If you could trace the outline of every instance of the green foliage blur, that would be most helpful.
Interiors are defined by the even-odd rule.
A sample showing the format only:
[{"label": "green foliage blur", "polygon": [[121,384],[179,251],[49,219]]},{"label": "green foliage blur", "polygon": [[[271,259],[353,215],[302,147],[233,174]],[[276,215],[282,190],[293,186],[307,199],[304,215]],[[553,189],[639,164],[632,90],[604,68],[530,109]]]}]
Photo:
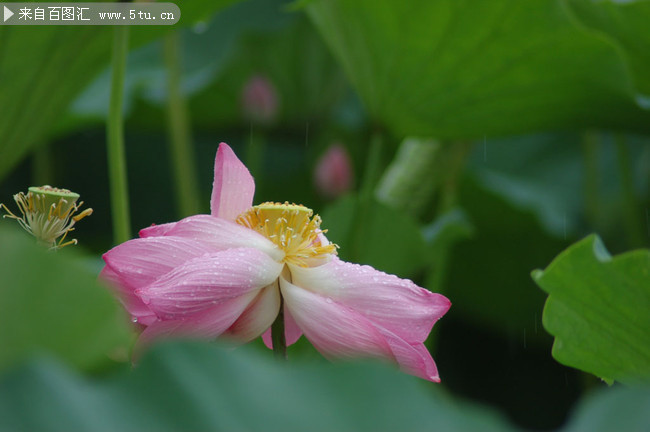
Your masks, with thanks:
[{"label": "green foliage blur", "polygon": [[[111,27],[0,27],[0,201],[15,211],[12,195],[33,185],[48,184],[76,191],[94,213],[76,226],[77,245],[46,254],[10,219],[0,220],[0,430],[273,430],[290,417],[283,430],[421,430],[612,430],[643,430],[649,426],[650,376],[650,45],[650,0],[490,0],[311,0],[295,2],[280,0],[183,0],[181,21],[173,27],[131,27],[124,95],[126,155],[132,231],[209,211],[214,156],[219,142],[228,142],[256,178],[256,200],[302,203],[318,212],[342,259],[371,265],[448,296],[453,305],[426,342],[441,372],[441,385],[422,382],[377,365],[329,365],[304,338],[289,349],[289,364],[280,366],[261,342],[233,352],[200,344],[175,344],[154,349],[133,371],[127,356],[136,334],[118,305],[94,279],[102,267],[101,254],[114,246],[106,149],[106,125],[111,87]],[[353,180],[345,192],[332,198],[314,176],[321,156],[336,143],[349,153]],[[193,200],[183,201],[172,145],[179,135],[189,143],[190,161],[182,175],[192,183]],[[260,78],[268,87],[262,105],[250,107],[246,87]],[[69,402],[54,410],[62,393]],[[46,421],[56,411],[58,421]]]}]

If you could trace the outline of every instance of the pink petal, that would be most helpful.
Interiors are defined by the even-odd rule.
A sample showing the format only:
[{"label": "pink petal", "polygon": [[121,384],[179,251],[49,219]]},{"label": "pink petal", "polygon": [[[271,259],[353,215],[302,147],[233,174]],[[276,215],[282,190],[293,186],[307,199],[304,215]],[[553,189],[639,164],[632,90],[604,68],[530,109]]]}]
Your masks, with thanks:
[{"label": "pink petal", "polygon": [[258,337],[268,329],[272,325],[278,314],[281,301],[277,279],[274,283],[262,289],[257,296],[232,326],[228,329],[227,334],[240,342],[248,342]]},{"label": "pink petal", "polygon": [[140,336],[136,347],[136,351],[140,351],[144,346],[148,345],[155,339],[174,336],[179,337],[186,337],[206,339],[213,339],[219,336],[229,328],[244,311],[257,294],[255,291],[250,293],[234,298],[205,310],[186,319],[166,320],[160,320],[156,321],[147,327]]},{"label": "pink petal", "polygon": [[154,224],[149,227],[140,230],[138,235],[142,238],[149,237],[164,236],[169,230],[175,226],[176,222],[161,224]]},{"label": "pink petal", "polygon": [[107,265],[118,275],[121,282],[132,291],[149,284],[178,266],[191,259],[213,251],[209,245],[191,239],[176,237],[150,237],[131,240],[117,246],[104,254],[103,258]]},{"label": "pink petal", "polygon": [[139,323],[146,325],[156,318],[151,309],[133,292],[137,289],[149,284],[175,267],[194,257],[204,254],[210,250],[207,246],[192,240],[173,237],[158,237],[156,238],[136,239],[128,241],[108,251],[103,257],[107,265],[101,273],[100,278],[108,282],[109,287],[114,291],[127,310]]},{"label": "pink petal", "polygon": [[253,248],[237,248],[204,255],[188,261],[161,277],[151,284],[135,291],[143,300],[160,318],[171,319],[187,317],[226,301],[258,290],[276,281],[284,265],[275,261],[263,252]]},{"label": "pink petal", "polygon": [[284,257],[284,252],[278,248],[275,244],[257,232],[227,220],[209,215],[196,215],[184,219],[176,223],[175,226],[166,233],[167,236],[176,236],[195,240],[206,244],[212,247],[214,251],[224,250],[229,248],[246,247],[256,248],[265,252],[276,260],[281,261]]},{"label": "pink petal", "polygon": [[371,267],[348,263],[335,258],[333,260],[319,267],[305,268],[290,265],[292,280],[295,285],[332,299],[353,309],[367,318],[374,324],[384,328],[410,343],[421,343],[426,339],[434,323],[451,307],[448,298],[419,287],[409,280],[402,279],[376,270]]},{"label": "pink petal", "polygon": [[281,277],[280,285],[286,308],[291,311],[292,316],[305,335],[318,351],[328,358],[372,357],[394,359],[390,348],[385,339],[377,329],[365,317],[346,306],[338,303],[329,298],[310,292],[287,281]]},{"label": "pink petal", "polygon": [[[288,347],[293,344],[303,335],[302,331],[295,321],[288,308],[284,304],[283,309],[284,318],[285,334],[285,342]],[[267,328],[269,329],[262,335],[263,340],[265,344],[269,349],[273,349],[272,336],[272,332],[271,328]]]},{"label": "pink petal", "polygon": [[134,294],[133,289],[127,286],[113,270],[109,266],[105,266],[99,275],[99,279],[101,280],[113,291],[125,308],[131,315],[134,320],[144,325],[147,325],[158,319],[148,306],[144,304],[140,298]]},{"label": "pink petal", "polygon": [[242,213],[252,206],[253,197],[255,189],[255,183],[249,171],[246,167],[237,157],[230,147],[224,143],[220,143],[215,160],[214,178],[211,202],[211,215],[234,221],[238,215]]},{"label": "pink petal", "polygon": [[434,361],[430,353],[422,343],[410,344],[398,336],[381,327],[377,327],[378,330],[385,338],[390,347],[392,354],[402,370],[405,372],[433,382],[440,382],[438,371]]}]

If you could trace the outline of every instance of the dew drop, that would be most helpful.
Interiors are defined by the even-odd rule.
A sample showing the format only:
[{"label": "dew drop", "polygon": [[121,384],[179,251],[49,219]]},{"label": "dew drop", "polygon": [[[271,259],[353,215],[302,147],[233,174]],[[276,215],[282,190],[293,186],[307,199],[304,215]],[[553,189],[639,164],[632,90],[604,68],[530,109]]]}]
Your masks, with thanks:
[{"label": "dew drop", "polygon": [[137,323],[138,322],[138,318],[134,316],[131,321],[134,323]]}]

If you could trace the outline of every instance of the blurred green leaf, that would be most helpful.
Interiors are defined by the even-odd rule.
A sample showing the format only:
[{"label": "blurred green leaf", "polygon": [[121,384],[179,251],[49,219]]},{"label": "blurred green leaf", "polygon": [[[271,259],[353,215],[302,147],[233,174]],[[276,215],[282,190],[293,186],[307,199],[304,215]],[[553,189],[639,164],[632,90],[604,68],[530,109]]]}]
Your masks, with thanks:
[{"label": "blurred green leaf", "polygon": [[[109,361],[109,356],[122,360],[126,359],[132,338],[127,319],[120,307],[106,288],[97,282],[97,272],[89,265],[87,260],[70,247],[56,252],[51,252],[37,245],[26,233],[0,225],[0,268],[2,272],[2,281],[0,285],[0,371],[36,353],[45,352],[55,355],[76,367],[87,369],[94,368]],[[10,223],[6,219],[2,225]]]},{"label": "blurred green leaf", "polygon": [[434,221],[423,228],[423,234],[430,250],[434,255],[442,253],[448,249],[453,244],[462,239],[470,238],[474,232],[474,227],[463,210],[459,208],[455,208],[441,215]]},{"label": "blurred green leaf", "polygon": [[471,238],[454,243],[448,255],[448,263],[440,290],[451,299],[454,305],[453,311],[465,321],[499,333],[524,344],[532,342],[550,342],[550,338],[542,329],[541,316],[545,298],[530,278],[530,270],[550,261],[567,244],[549,235],[542,229],[533,213],[516,207],[502,197],[486,188],[484,183],[468,175],[459,186],[459,206],[463,209],[474,229]]},{"label": "blurred green leaf", "polygon": [[[0,179],[33,148],[45,140],[50,130],[65,112],[66,108],[74,99],[110,61],[112,30],[111,26],[0,26],[0,106],[3,110],[0,120]],[[181,6],[181,25],[187,25],[233,2],[233,0],[189,0]],[[133,26],[131,30],[131,47],[139,46],[177,28],[165,26]]]},{"label": "blurred green leaf", "polygon": [[[253,29],[263,33],[269,33],[285,27],[294,17],[281,10],[281,1],[252,1],[248,0],[232,6],[190,28],[180,29],[182,64],[182,78],[181,87],[185,94],[192,95],[214,82],[240,47],[242,36]],[[125,102],[129,110],[133,104],[135,96],[141,96],[145,99],[158,105],[165,103],[167,96],[167,74],[162,41],[154,40],[148,44],[132,51],[128,59],[128,72],[125,84]],[[103,119],[107,116],[110,87],[110,69],[108,65],[103,72],[95,79],[73,103],[70,110],[73,117]],[[236,110],[240,107],[236,104],[231,108]]]},{"label": "blurred green leaf", "polygon": [[567,3],[581,22],[587,26],[610,37],[619,44],[626,57],[633,72],[636,85],[640,93],[639,97],[645,99],[644,103],[650,106],[650,31],[648,31],[648,22],[650,22],[650,0],[629,0],[625,1],[607,0],[596,1],[590,0],[567,0]]},{"label": "blurred green leaf", "polygon": [[650,250],[638,250],[612,257],[608,252],[597,235],[591,235],[570,247],[558,256],[545,270],[537,270],[532,273],[533,278],[542,289],[549,294],[544,310],[543,323],[548,332],[555,336],[553,356],[559,362],[594,374],[604,379],[615,380],[631,384],[643,380],[650,382],[650,269]]},{"label": "blurred green leaf", "polygon": [[196,23],[200,23],[210,19],[213,14],[218,11],[242,0],[214,0],[210,1],[206,0],[185,0],[178,5],[181,9],[181,24],[185,26]]},{"label": "blurred green leaf", "polygon": [[[232,351],[205,344],[175,343],[156,348],[132,371],[98,381],[83,378],[51,360],[41,359],[7,375],[0,381],[0,430],[70,431],[75,430],[112,431],[241,430],[288,431],[469,431],[517,431],[493,411],[449,398],[438,385],[427,384],[377,364],[328,364],[310,365],[298,362],[282,364],[244,349]],[[566,432],[625,430],[644,430],[650,420],[650,389],[615,388],[599,392],[580,405],[576,414],[562,430]]]},{"label": "blurred green leaf", "polygon": [[[426,263],[425,243],[421,232],[417,223],[404,213],[372,200],[366,218],[362,220],[359,216],[359,198],[355,195],[349,195],[340,199],[325,209],[323,213],[323,227],[328,229],[327,236],[329,240],[339,245],[339,255],[342,259],[372,266],[382,271],[398,275],[402,277],[411,277]],[[358,229],[363,229],[365,237],[359,241],[357,234]]]},{"label": "blurred green leaf", "polygon": [[577,128],[594,125],[649,130],[650,113],[638,105],[634,82],[620,49],[614,42],[583,28],[568,11],[563,1],[535,0],[501,0],[488,2],[451,0],[404,2],[385,0],[314,0],[307,3],[306,10],[338,59],[372,115],[400,135],[432,136],[447,139],[462,139],[552,128]]},{"label": "blurred green leaf", "polygon": [[[532,211],[545,229],[550,233],[557,236],[565,236],[576,231],[583,214],[584,172],[583,157],[579,143],[581,139],[579,134],[567,134],[548,133],[488,140],[476,146],[475,151],[469,161],[468,168],[478,179],[482,187],[501,196],[518,209]],[[611,178],[616,178],[616,167],[613,159],[607,173],[601,173],[602,178],[608,175],[608,185],[615,185]],[[618,188],[614,188],[614,197],[608,198],[616,198]]]},{"label": "blurred green leaf", "polygon": [[[334,105],[349,87],[342,71],[309,21],[304,15],[286,11],[286,0],[250,0],[235,5],[216,15],[210,20],[182,30],[182,89],[190,98],[193,125],[206,128],[243,124],[248,129],[250,121],[242,116],[241,95],[246,82],[255,75],[263,75],[269,78],[279,96],[279,121],[298,123],[330,114]],[[127,79],[125,85],[127,109],[133,107],[136,98],[141,98],[158,108],[165,102],[167,90],[166,71],[161,43],[156,40],[132,52],[129,57]],[[101,119],[106,117],[109,93],[110,69],[105,69],[71,105],[68,127],[75,127],[78,123]],[[144,118],[141,113],[135,112],[135,122],[146,123],[150,127],[158,127],[159,116],[152,119]]]},{"label": "blurred green leaf", "polygon": [[[200,126],[213,128],[215,123],[227,125],[240,124],[249,125],[248,121],[242,118],[241,97],[243,87],[252,76],[259,74],[266,76],[274,85],[279,97],[279,111],[278,122],[282,124],[297,125],[304,129],[304,122],[315,122],[330,115],[336,103],[340,101],[349,87],[342,71],[309,21],[304,16],[293,14],[288,15],[279,8],[273,15],[267,14],[264,19],[276,22],[289,21],[289,25],[274,32],[264,32],[259,29],[246,35],[243,39],[231,62],[212,85],[192,99],[191,104],[194,121]],[[300,137],[303,141],[310,138]]]},{"label": "blurred green leaf", "polygon": [[469,404],[452,402],[438,389],[417,379],[376,364],[305,365],[298,362],[283,364],[242,349],[232,351],[205,344],[175,344],[159,347],[143,359],[133,372],[116,377],[113,381],[91,382],[80,377],[51,361],[36,362],[4,378],[0,383],[0,430],[69,431],[73,430],[114,431],[222,430],[227,431],[251,430],[258,431],[413,431],[430,430],[463,431],[469,430],[496,431],[514,430],[497,415]]},{"label": "blurred green leaf", "polygon": [[70,102],[110,59],[111,28],[101,26],[1,26],[0,31],[0,57],[2,61],[0,65],[0,106],[4,108],[0,121],[0,179],[31,149],[39,144]]},{"label": "blurred green leaf", "polygon": [[607,432],[615,430],[636,431],[645,431],[650,423],[650,388],[629,388],[619,387],[589,395],[580,404],[562,432]]},{"label": "blurred green leaf", "polygon": [[[614,136],[610,133],[592,132],[583,134],[567,133],[545,133],[486,140],[477,144],[467,166],[469,171],[479,180],[483,188],[501,196],[517,209],[533,212],[544,229],[553,236],[578,238],[596,230],[613,245],[619,248],[625,239],[624,225],[619,222],[624,219],[624,198]],[[643,136],[623,135],[630,152],[630,161],[636,195],[642,204],[645,197],[650,198],[650,139]]]}]

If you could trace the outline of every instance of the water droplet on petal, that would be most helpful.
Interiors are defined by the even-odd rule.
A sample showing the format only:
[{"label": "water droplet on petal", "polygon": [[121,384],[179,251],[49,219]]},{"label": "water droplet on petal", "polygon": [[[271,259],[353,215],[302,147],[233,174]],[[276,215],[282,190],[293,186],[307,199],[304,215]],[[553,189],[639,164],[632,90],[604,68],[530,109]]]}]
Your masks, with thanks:
[{"label": "water droplet on petal", "polygon": [[138,318],[134,316],[131,321],[134,323],[137,323],[138,322]]}]

